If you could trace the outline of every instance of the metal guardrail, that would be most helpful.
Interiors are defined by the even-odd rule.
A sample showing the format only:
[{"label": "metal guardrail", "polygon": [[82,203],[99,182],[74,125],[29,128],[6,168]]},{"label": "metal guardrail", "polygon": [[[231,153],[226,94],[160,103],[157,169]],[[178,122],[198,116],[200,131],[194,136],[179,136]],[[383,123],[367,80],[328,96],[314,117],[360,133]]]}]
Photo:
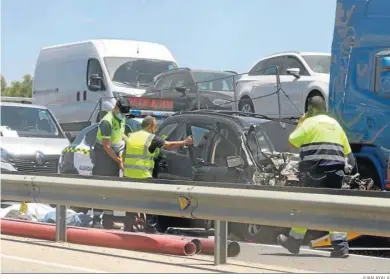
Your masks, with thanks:
[{"label": "metal guardrail", "polygon": [[[2,199],[10,200],[57,204],[57,236],[57,240],[65,240],[66,236],[65,231],[66,227],[65,206],[74,206],[106,209],[130,212],[140,212],[159,215],[215,220],[215,264],[227,263],[227,222],[232,222],[267,225],[285,227],[306,227],[316,230],[357,231],[362,234],[390,237],[390,199],[385,195],[381,196],[379,192],[375,197],[336,195],[313,193],[296,192],[280,191],[267,190],[265,186],[260,189],[247,189],[212,187],[210,183],[203,183],[208,186],[183,185],[178,182],[167,184],[136,182],[124,179],[116,179],[112,180],[83,178],[82,177],[72,178],[61,176],[38,176],[2,173],[1,177]],[[184,202],[184,208],[180,201]]]}]

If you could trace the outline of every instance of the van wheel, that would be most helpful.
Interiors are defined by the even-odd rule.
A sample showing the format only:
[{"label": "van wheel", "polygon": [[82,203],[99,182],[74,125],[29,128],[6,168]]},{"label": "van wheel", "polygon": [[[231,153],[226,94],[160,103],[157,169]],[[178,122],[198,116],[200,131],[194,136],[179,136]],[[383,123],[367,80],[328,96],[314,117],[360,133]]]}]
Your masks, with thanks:
[{"label": "van wheel", "polygon": [[252,100],[248,97],[243,97],[239,102],[239,111],[244,112],[251,113],[255,113],[254,105],[253,104]]}]

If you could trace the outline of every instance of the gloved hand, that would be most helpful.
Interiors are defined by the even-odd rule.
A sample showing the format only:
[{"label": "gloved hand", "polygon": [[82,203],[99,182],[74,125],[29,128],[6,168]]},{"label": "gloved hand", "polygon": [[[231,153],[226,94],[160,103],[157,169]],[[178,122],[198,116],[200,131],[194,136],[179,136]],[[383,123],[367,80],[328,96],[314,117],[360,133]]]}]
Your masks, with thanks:
[{"label": "gloved hand", "polygon": [[350,174],[352,172],[353,168],[350,164],[345,164],[344,170],[345,174]]}]

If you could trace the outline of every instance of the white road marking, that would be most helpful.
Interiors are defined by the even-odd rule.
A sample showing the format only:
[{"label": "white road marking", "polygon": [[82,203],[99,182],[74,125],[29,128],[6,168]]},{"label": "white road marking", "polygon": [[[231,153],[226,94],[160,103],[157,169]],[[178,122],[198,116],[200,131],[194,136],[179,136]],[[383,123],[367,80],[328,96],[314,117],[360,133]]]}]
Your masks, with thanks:
[{"label": "white road marking", "polygon": [[107,273],[107,272],[99,270],[91,269],[75,266],[63,264],[56,263],[45,261],[36,260],[32,259],[8,255],[0,254],[1,257],[7,259],[25,262],[33,263],[48,266],[60,268],[69,269],[77,271],[83,271],[89,273]]},{"label": "white road marking", "polygon": [[[241,245],[246,246],[244,245],[253,246],[261,246],[265,247],[276,248],[285,250],[284,248],[277,245],[266,244],[254,243],[239,242],[240,244]],[[349,257],[354,257],[369,258],[379,260],[385,260],[390,261],[390,258],[384,258],[369,256],[362,255],[350,254]],[[301,248],[300,251],[303,251],[313,253],[323,254],[329,255],[329,253],[331,252],[312,249]]]}]

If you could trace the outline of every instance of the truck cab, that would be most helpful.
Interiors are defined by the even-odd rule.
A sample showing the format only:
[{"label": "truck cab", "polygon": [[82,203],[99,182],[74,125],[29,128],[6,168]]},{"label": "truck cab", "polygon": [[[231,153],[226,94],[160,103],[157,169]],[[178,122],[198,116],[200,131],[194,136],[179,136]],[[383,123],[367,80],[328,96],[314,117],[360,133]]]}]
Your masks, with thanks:
[{"label": "truck cab", "polygon": [[329,111],[339,122],[345,130],[358,163],[358,171],[363,176],[373,178],[378,189],[383,190],[390,189],[386,182],[388,175],[388,164],[390,149],[390,28],[390,1],[378,0],[338,0],[337,4],[333,38],[332,47],[332,58],[329,89]]}]

